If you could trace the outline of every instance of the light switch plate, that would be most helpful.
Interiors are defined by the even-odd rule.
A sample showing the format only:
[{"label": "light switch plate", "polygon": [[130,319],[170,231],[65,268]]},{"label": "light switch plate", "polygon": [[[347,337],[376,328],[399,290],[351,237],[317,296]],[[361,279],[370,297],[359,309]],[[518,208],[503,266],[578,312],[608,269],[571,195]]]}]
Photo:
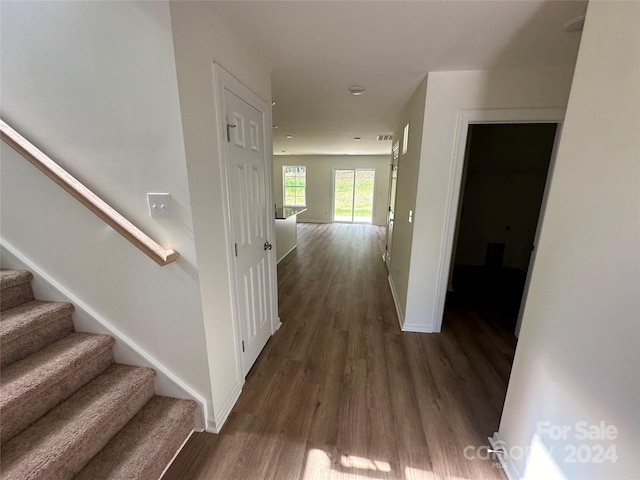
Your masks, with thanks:
[{"label": "light switch plate", "polygon": [[413,211],[411,210],[409,210],[408,218],[408,222],[411,223],[412,223],[413,217]]},{"label": "light switch plate", "polygon": [[171,199],[170,194],[166,193],[148,193],[147,195],[149,207],[149,213],[152,218],[165,218],[171,216]]}]

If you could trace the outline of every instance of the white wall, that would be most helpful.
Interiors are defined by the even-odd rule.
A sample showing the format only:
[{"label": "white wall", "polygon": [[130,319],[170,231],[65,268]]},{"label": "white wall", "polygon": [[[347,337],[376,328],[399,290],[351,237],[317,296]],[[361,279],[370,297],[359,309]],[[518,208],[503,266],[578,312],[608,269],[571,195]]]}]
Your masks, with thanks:
[{"label": "white wall", "polygon": [[[636,479],[640,470],[640,295],[640,112],[640,4],[636,2],[590,2],[542,229],[522,326],[499,432],[508,447],[527,447],[535,440],[543,455],[553,448],[553,458],[563,475],[545,478],[592,479],[600,478]],[[592,445],[615,446],[618,459],[615,463],[569,463],[565,461],[567,445],[585,445],[589,455]],[[582,441],[575,438],[575,425],[579,420],[595,426],[603,421],[618,428],[615,440]],[[537,421],[572,427],[565,440],[554,441],[537,428]],[[536,470],[543,462],[512,459],[518,471],[528,479],[543,478]]]},{"label": "white wall", "polygon": [[[61,164],[162,245],[175,248],[182,256],[176,263],[161,268],[2,143],[1,184],[2,240],[69,290],[208,400],[212,399],[200,305],[200,295],[174,59],[169,8],[167,2],[1,2],[1,77],[2,118]],[[145,193],[155,191],[170,192],[173,200],[173,218],[158,220],[149,219]]]},{"label": "white wall", "polygon": [[456,174],[453,161],[459,115],[460,111],[486,109],[510,109],[561,108],[566,105],[573,71],[571,67],[534,68],[482,71],[433,72],[428,75],[416,203],[412,243],[413,247],[404,255],[410,255],[410,272],[401,272],[408,275],[408,287],[405,316],[405,330],[432,332],[442,317],[444,304],[439,299],[439,278],[447,278],[450,261],[451,247],[445,228],[450,211],[449,197],[458,198],[460,185],[453,182]]},{"label": "white wall", "polygon": [[334,169],[363,168],[371,168],[375,170],[375,184],[373,218],[373,225],[386,225],[388,201],[389,179],[391,154],[379,156],[341,155],[320,155],[316,156],[290,155],[274,155],[274,202],[281,207],[283,200],[283,184],[282,165],[306,166],[307,184],[306,198],[307,210],[298,216],[299,222],[332,223],[333,178]]},{"label": "white wall", "polygon": [[[408,285],[413,237],[414,222],[409,222],[409,212],[415,213],[422,144],[425,99],[427,86],[427,78],[420,84],[404,108],[400,116],[400,120],[393,132],[394,143],[400,141],[397,175],[395,213],[389,278],[400,323],[404,323],[408,290]],[[408,143],[405,154],[403,152],[403,132],[407,123],[409,127]]]},{"label": "white wall", "polygon": [[217,124],[214,99],[213,64],[217,62],[270,105],[270,72],[261,59],[253,54],[240,35],[228,29],[224,18],[217,11],[214,2],[179,2],[170,2],[176,65],[193,217],[205,334],[208,350],[208,361],[215,417],[209,419],[209,429],[219,429],[240,392],[244,380],[236,360],[237,341],[235,337],[233,311],[229,273],[231,262],[231,243],[225,236],[223,180],[221,173],[217,131],[224,127]]}]

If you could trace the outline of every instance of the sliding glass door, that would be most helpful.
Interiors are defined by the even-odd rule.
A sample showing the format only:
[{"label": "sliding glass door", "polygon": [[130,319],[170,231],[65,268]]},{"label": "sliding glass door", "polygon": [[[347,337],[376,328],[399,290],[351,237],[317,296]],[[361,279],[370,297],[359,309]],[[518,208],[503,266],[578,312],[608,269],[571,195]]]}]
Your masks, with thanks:
[{"label": "sliding glass door", "polygon": [[361,223],[372,223],[375,176],[375,170],[371,169],[336,169],[334,173],[334,204],[333,221],[338,222]]}]

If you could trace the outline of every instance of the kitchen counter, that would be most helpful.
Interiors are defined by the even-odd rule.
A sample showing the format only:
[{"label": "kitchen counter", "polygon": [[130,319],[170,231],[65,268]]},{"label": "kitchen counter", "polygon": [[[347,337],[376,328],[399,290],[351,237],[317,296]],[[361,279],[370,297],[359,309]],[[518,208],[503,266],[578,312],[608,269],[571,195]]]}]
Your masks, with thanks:
[{"label": "kitchen counter", "polygon": [[278,207],[275,211],[275,218],[279,220],[282,219],[286,219],[296,215],[303,212],[308,209],[305,207]]},{"label": "kitchen counter", "polygon": [[297,215],[307,210],[306,207],[280,207],[275,209],[275,217],[276,253],[278,263],[292,251],[297,247]]}]

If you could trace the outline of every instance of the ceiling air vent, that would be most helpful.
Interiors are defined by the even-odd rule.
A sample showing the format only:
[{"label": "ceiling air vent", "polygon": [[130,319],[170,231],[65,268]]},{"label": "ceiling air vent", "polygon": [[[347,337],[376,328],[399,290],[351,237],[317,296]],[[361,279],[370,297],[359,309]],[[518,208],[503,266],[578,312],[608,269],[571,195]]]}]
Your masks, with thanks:
[{"label": "ceiling air vent", "polygon": [[392,139],[392,134],[383,134],[381,135],[377,135],[377,140],[380,141],[391,141]]}]

